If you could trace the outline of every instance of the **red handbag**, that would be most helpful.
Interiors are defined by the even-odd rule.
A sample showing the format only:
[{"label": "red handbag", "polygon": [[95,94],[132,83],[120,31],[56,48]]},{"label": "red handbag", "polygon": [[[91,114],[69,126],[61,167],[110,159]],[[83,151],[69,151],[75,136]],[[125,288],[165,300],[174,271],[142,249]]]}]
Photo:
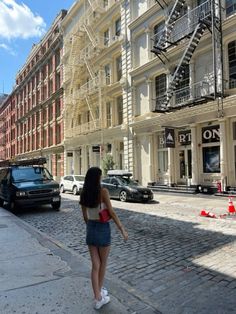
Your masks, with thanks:
[{"label": "red handbag", "polygon": [[108,222],[111,218],[110,214],[108,209],[103,209],[99,211],[100,222],[104,222],[102,223]]}]

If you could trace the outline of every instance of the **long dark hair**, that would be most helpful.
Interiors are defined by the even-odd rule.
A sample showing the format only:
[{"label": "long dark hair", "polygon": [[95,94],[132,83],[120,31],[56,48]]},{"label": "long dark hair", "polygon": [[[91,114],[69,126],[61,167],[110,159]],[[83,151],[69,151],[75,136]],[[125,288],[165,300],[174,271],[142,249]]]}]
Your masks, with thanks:
[{"label": "long dark hair", "polygon": [[90,207],[92,208],[98,206],[101,200],[101,187],[100,180],[102,173],[101,169],[97,167],[93,167],[89,168],[86,174],[82,191],[80,197],[80,204],[86,207]]}]

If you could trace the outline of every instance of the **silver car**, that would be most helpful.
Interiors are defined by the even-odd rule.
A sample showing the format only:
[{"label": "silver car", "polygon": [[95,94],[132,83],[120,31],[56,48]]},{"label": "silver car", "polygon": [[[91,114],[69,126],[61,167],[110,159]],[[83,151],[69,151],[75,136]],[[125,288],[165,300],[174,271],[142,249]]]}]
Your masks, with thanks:
[{"label": "silver car", "polygon": [[85,176],[83,175],[69,175],[61,178],[60,185],[60,192],[63,193],[67,191],[69,191],[73,193],[74,195],[78,195],[81,191],[83,187]]}]

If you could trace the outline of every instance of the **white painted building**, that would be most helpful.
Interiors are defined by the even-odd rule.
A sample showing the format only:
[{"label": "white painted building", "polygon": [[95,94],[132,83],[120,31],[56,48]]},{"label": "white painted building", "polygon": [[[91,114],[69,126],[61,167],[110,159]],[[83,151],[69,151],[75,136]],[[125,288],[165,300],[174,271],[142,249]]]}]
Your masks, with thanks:
[{"label": "white painted building", "polygon": [[129,158],[125,156],[125,151],[129,151],[132,157],[131,144],[129,139],[128,118],[126,88],[127,84],[126,73],[127,36],[128,14],[124,9],[122,1],[114,0],[92,0],[88,1],[78,0],[72,7],[62,25],[64,36],[64,89],[65,111],[65,174],[74,173],[78,174],[85,173],[90,166],[102,166],[102,160],[108,153],[113,156],[116,168],[129,168],[132,163]]},{"label": "white painted building", "polygon": [[[65,143],[65,173],[83,173],[92,165],[100,166],[105,154],[114,155],[115,167],[133,171],[135,178],[145,185],[152,181],[156,184],[196,186],[201,185],[215,186],[220,181],[225,186],[236,186],[236,43],[236,1],[221,0],[222,11],[219,11],[219,1],[199,0],[177,1],[159,0],[78,0],[69,11],[62,25],[64,36],[64,53]],[[165,133],[169,130],[174,139],[174,147],[166,147]],[[217,25],[222,27],[222,32],[215,31]],[[216,10],[212,19],[212,9]],[[222,23],[219,22],[222,12]]]},{"label": "white painted building", "polygon": [[[149,183],[173,185],[178,184],[191,186],[204,185],[216,186],[219,180],[224,185],[236,186],[236,54],[236,6],[235,1],[222,1],[222,29],[223,71],[222,73],[220,41],[215,41],[215,59],[213,55],[211,15],[212,9],[210,1],[174,1],[167,7],[163,1],[148,1],[136,0],[130,2],[132,20],[129,26],[131,38],[132,63],[130,72],[132,105],[133,118],[131,123],[134,145],[134,167],[135,177],[145,185]],[[166,128],[173,129],[175,140],[175,148],[166,148],[164,132]],[[225,97],[222,99],[218,93],[221,89],[223,72],[224,90]],[[150,51],[155,45],[159,48],[158,57]],[[214,1],[216,9],[215,16],[219,18],[218,2]],[[179,11],[178,15],[174,15],[171,9]],[[217,89],[216,95],[214,94],[215,84]],[[199,26],[199,21],[206,24]],[[182,67],[180,72],[177,67]]]}]

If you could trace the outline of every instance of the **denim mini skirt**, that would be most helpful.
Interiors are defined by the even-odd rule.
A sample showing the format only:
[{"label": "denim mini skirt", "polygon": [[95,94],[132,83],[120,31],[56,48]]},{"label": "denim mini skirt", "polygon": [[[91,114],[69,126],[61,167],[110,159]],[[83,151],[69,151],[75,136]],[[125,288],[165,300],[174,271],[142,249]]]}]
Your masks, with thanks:
[{"label": "denim mini skirt", "polygon": [[111,243],[111,231],[109,222],[103,223],[98,221],[92,220],[88,220],[87,224],[86,243],[88,245],[90,245],[98,247],[102,247],[109,246]]}]

